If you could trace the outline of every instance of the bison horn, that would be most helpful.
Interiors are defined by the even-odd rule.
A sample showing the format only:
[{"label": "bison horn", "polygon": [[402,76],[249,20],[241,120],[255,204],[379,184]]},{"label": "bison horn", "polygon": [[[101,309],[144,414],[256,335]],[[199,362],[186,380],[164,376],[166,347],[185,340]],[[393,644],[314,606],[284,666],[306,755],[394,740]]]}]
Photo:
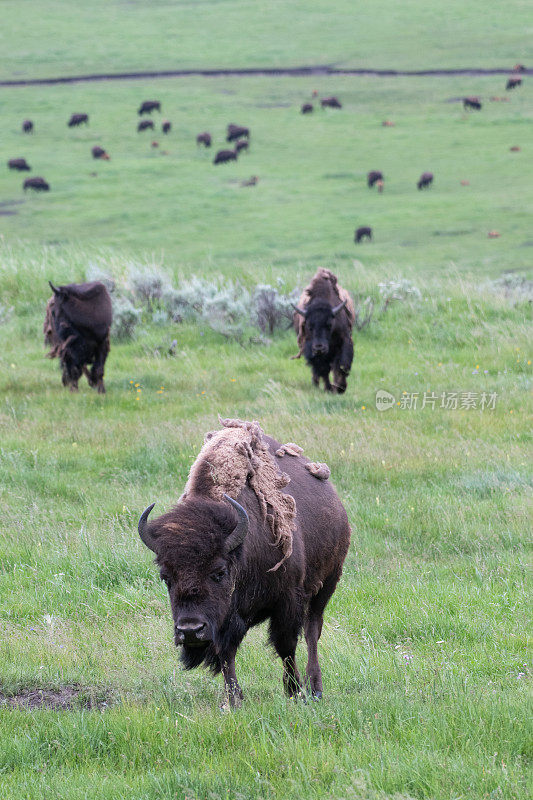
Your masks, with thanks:
[{"label": "bison horn", "polygon": [[292,303],[291,304],[292,306],[296,312],[305,318],[306,318],[307,314],[307,311],[300,309],[296,304]]},{"label": "bison horn", "polygon": [[249,519],[246,510],[237,502],[228,495],[224,493],[224,497],[235,509],[238,516],[238,521],[236,526],[233,531],[228,537],[226,541],[226,552],[229,553],[241,544],[244,540],[247,534],[249,525]]},{"label": "bison horn", "polygon": [[147,507],[140,517],[138,525],[138,532],[143,543],[150,549],[156,553],[155,538],[150,534],[147,520],[149,515],[155,504],[153,503]]},{"label": "bison horn", "polygon": [[338,305],[333,308],[332,311],[332,315],[335,317],[346,305],[347,301],[346,299]]},{"label": "bison horn", "polygon": [[51,281],[48,281],[49,284],[54,294],[57,295],[61,294],[61,290],[54,286]]}]

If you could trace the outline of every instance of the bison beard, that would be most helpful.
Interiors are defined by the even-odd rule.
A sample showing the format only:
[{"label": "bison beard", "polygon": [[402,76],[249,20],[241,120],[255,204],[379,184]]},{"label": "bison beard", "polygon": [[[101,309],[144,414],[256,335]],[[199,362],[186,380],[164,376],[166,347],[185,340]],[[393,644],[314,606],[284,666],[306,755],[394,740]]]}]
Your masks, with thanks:
[{"label": "bison beard", "polygon": [[[257,423],[221,420],[225,429],[209,435],[191,471],[184,493],[175,508],[150,523],[147,518],[153,506],[149,506],[139,520],[139,534],[144,543],[155,553],[162,579],[167,584],[174,622],[175,644],[182,647],[181,660],[187,670],[203,664],[217,674],[222,671],[230,705],[239,705],[243,695],[235,672],[235,654],[247,630],[269,619],[269,640],[283,662],[283,685],[288,696],[301,694],[302,684],[295,660],[296,645],[303,628],[308,648],[307,683],[315,699],[322,696],[322,682],[317,650],[325,608],[339,580],[349,543],[350,531],[346,513],[324,470],[316,477],[314,467],[293,444],[284,446],[264,434]],[[279,570],[275,569],[281,554],[273,536],[272,520],[287,514],[287,508],[294,508],[291,551]],[[238,502],[223,491],[230,484]],[[286,487],[282,494],[267,482]]]}]

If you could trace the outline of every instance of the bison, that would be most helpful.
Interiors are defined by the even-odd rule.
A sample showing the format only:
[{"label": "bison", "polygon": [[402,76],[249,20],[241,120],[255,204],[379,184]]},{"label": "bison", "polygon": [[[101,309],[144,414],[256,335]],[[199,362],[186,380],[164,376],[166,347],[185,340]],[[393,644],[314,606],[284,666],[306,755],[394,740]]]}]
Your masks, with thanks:
[{"label": "bison", "polygon": [[11,159],[7,162],[9,169],[14,169],[18,171],[31,171],[31,167],[28,164],[24,158],[17,158]]},{"label": "bison", "polygon": [[35,191],[49,191],[50,187],[49,183],[43,178],[39,176],[34,176],[36,177],[29,178],[24,181],[23,186],[24,191],[31,189]]},{"label": "bison", "polygon": [[162,122],[162,132],[163,134],[167,134],[171,131],[172,125],[170,121],[166,120]]},{"label": "bison", "polygon": [[314,109],[313,105],[310,103],[304,103],[301,107],[301,113],[304,114],[312,113]]},{"label": "bison", "polygon": [[383,175],[381,171],[377,170],[371,170],[367,175],[367,184],[369,188],[372,188],[377,181],[383,181]]},{"label": "bison", "polygon": [[77,113],[72,115],[68,123],[68,127],[76,127],[82,124],[88,125],[89,121],[89,116],[85,113]]},{"label": "bison", "polygon": [[417,188],[420,190],[429,187],[433,182],[434,177],[433,173],[429,172],[424,172],[420,177],[417,183]]},{"label": "bison", "polygon": [[356,228],[354,236],[354,242],[359,243],[365,238],[372,240],[372,228],[367,226]]},{"label": "bison", "polygon": [[240,139],[242,140],[238,140],[235,144],[235,149],[237,153],[239,153],[243,150],[248,150],[249,148],[249,144],[248,140]]},{"label": "bison", "polygon": [[94,146],[91,151],[94,159],[110,160],[110,158],[106,151],[102,147],[98,146]]},{"label": "bison", "polygon": [[144,101],[141,105],[138,110],[138,115],[142,116],[143,114],[147,113],[151,113],[155,110],[161,112],[161,103],[158,101]]},{"label": "bison", "polygon": [[154,122],[151,120],[143,120],[138,123],[137,130],[139,132],[141,132],[147,129],[154,129]]},{"label": "bison", "polygon": [[[62,369],[62,381],[64,386],[69,386],[71,391],[78,391],[78,379],[85,374],[91,387],[96,387],[99,393],[105,393],[104,378],[104,368],[106,359],[110,349],[109,336],[112,319],[112,308],[110,295],[104,284],[99,282],[72,284],[56,287],[49,281],[53,294],[47,303],[44,327],[45,343],[51,348],[48,354],[50,358],[59,357]],[[92,364],[90,371],[86,368]]]},{"label": "bison", "polygon": [[238,152],[235,150],[221,150],[217,152],[213,161],[213,164],[217,164],[224,163],[237,160]]},{"label": "bison", "polygon": [[342,105],[336,96],[332,96],[330,97],[323,98],[320,100],[322,108],[330,107],[339,109],[342,108]]},{"label": "bison", "polygon": [[32,120],[27,119],[23,121],[22,126],[22,131],[25,133],[33,133],[34,128],[34,124]]},{"label": "bison", "polygon": [[241,138],[250,138],[250,133],[249,128],[232,124],[229,124],[227,128],[227,134],[226,141],[231,142]]},{"label": "bison", "polygon": [[506,90],[512,90],[521,85],[522,83],[522,78],[514,77],[510,77],[507,82],[506,85]]},{"label": "bison", "polygon": [[324,610],[339,581],[350,540],[350,528],[346,512],[330,480],[327,465],[309,462],[296,444],[283,445],[263,432],[257,423],[221,419],[223,429],[206,434],[205,443],[191,469],[184,493],[174,508],[151,522],[148,518],[154,504],[149,505],[140,517],[137,530],[143,543],[154,553],[160,576],[168,591],[174,627],[174,642],[181,650],[181,662],[187,670],[202,665],[223,675],[227,699],[232,707],[241,705],[243,694],[236,675],[235,656],[248,629],[268,620],[270,642],[283,662],[283,686],[289,698],[302,695],[303,687],[296,661],[296,646],[303,629],[308,649],[307,686],[314,700],[322,697],[322,679],[317,649],[323,623]]},{"label": "bison", "polygon": [[463,100],[463,106],[465,110],[471,109],[472,110],[482,110],[482,105],[478,97],[464,97]]},{"label": "bison", "polygon": [[[338,286],[337,277],[329,270],[320,268],[302,294],[298,305],[294,305],[295,313],[293,319],[299,347],[298,358],[303,354],[312,371],[312,383],[317,386],[322,378],[326,392],[345,393],[353,358],[352,330],[355,318],[355,308],[349,295],[342,287]],[[329,375],[333,371],[333,383],[330,382]]]},{"label": "bison", "polygon": [[196,145],[202,145],[206,148],[211,147],[212,142],[212,138],[209,132],[205,131],[197,135],[196,140]]}]

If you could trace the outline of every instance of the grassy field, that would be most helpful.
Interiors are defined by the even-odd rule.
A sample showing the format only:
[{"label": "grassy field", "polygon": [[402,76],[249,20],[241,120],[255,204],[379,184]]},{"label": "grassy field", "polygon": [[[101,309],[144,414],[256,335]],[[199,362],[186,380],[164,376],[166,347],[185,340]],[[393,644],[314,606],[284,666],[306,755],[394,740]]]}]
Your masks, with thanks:
[{"label": "grassy field", "polygon": [[[523,277],[531,279],[531,91],[528,81],[503,104],[488,99],[503,94],[504,76],[464,78],[191,79],[0,90],[3,160],[22,156],[53,185],[49,195],[24,197],[21,174],[0,171],[0,800],[296,799],[333,800],[524,800],[531,796],[530,530],[531,526],[531,303]],[[328,608],[320,649],[326,694],[322,703],[287,702],[282,695],[280,662],[266,646],[263,627],[251,631],[237,655],[237,671],[247,699],[239,712],[221,714],[222,682],[205,673],[179,670],[166,591],[136,531],[138,512],[155,500],[159,513],[175,504],[207,430],[217,427],[217,415],[256,419],[278,440],[299,442],[309,457],[326,462],[349,514],[353,537],[342,581]],[[524,60],[525,3],[490,9],[481,4],[381,4],[379,25],[369,5],[313,2],[304,4],[203,3],[195,15],[189,3],[25,3],[43,18],[29,27],[13,2],[2,2],[3,77],[156,67],[328,62],[390,66],[487,66]],[[332,268],[353,295],[374,297],[377,310],[369,327],[356,335],[354,367],[343,397],[315,392],[291,331],[276,333],[268,344],[223,338],[204,323],[158,324],[146,309],[134,340],[112,342],[104,398],[83,385],[76,396],[62,390],[57,363],[45,360],[41,332],[48,281],[83,280],[98,267],[126,287],[134,270],[161,270],[174,285],[195,275],[245,286],[282,280],[286,291],[304,286],[319,264]],[[218,168],[194,143],[195,133],[209,128],[220,146],[228,121],[251,125],[251,149],[236,164]],[[139,100],[157,96],[174,127],[170,136],[135,133]],[[415,284],[421,297],[382,310],[377,283],[403,277]],[[340,96],[345,108],[302,118],[297,109],[314,91]],[[474,392],[477,408],[442,409],[440,396]],[[485,101],[481,114],[466,114],[448,99],[478,93]],[[365,188],[366,172],[379,167],[386,175],[382,196]],[[70,131],[65,122],[74,110],[91,114],[90,128]],[[352,230],[367,223],[374,228],[374,242],[354,247]],[[379,388],[393,393],[398,404],[385,413],[374,407]],[[436,180],[429,192],[416,192],[416,178],[429,168]],[[94,162],[89,153],[95,143],[107,147],[112,161]],[[20,122],[29,115],[37,126],[32,138],[20,134]],[[517,288],[507,291],[498,279],[510,271]],[[438,396],[436,407],[421,407],[424,391]],[[417,409],[401,407],[412,392],[419,394]],[[258,186],[242,189],[239,181],[258,174]],[[171,340],[178,340],[174,357],[166,355]],[[495,407],[481,409],[483,392]]]}]

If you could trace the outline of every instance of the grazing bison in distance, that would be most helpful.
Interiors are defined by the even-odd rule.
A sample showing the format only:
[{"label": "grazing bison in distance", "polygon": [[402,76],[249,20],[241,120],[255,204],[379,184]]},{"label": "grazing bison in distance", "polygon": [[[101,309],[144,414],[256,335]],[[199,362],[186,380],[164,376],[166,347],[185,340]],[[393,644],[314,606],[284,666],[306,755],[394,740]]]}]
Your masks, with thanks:
[{"label": "grazing bison in distance", "polygon": [[382,171],[374,170],[367,173],[367,184],[369,188],[372,188],[377,181],[384,181]]},{"label": "grazing bison in distance", "polygon": [[43,178],[39,176],[35,176],[27,179],[24,181],[23,186],[24,191],[31,189],[35,191],[50,191],[50,186],[47,181]]},{"label": "grazing bison in distance", "polygon": [[224,163],[237,160],[238,152],[235,150],[221,150],[216,153],[213,164],[217,164]]},{"label": "grazing bison in distance", "polygon": [[154,129],[154,122],[151,120],[143,120],[138,123],[137,129],[138,133],[148,129]]},{"label": "grazing bison in distance", "polygon": [[32,120],[27,119],[23,121],[22,126],[22,131],[25,133],[32,133],[34,129],[34,124]]},{"label": "grazing bison in distance", "polygon": [[211,147],[212,142],[212,138],[209,132],[205,131],[197,135],[196,140],[196,145],[202,145],[207,148]]},{"label": "grazing bison in distance", "polygon": [[24,158],[17,158],[11,159],[7,162],[9,169],[14,169],[18,171],[31,171],[31,167],[28,164]]},{"label": "grazing bison in distance", "polygon": [[[338,285],[337,278],[330,270],[320,268],[304,291],[295,310],[293,321],[297,336],[299,351],[295,358],[299,358],[303,354],[312,371],[312,382],[318,387],[320,379],[324,380],[324,390],[341,394],[345,392],[353,358],[352,330],[355,318],[355,311],[352,300],[347,292]],[[329,374],[333,371],[333,383],[330,383]]]},{"label": "grazing bison in distance", "polygon": [[162,130],[163,134],[168,134],[172,127],[171,121],[165,120],[162,124]]},{"label": "grazing bison in distance", "polygon": [[91,151],[94,159],[110,160],[110,158],[106,151],[102,147],[98,146],[94,146]]},{"label": "grazing bison in distance", "polygon": [[89,124],[89,118],[87,114],[83,113],[79,113],[77,114],[72,114],[72,115],[68,123],[68,127],[76,127],[82,124]]},{"label": "grazing bison in distance", "polygon": [[310,103],[304,103],[301,107],[301,113],[304,114],[312,113],[314,109],[312,104]]},{"label": "grazing bison in distance", "polygon": [[429,172],[424,172],[420,177],[417,183],[417,188],[420,190],[429,187],[433,183],[434,177],[433,173]]},{"label": "grazing bison in distance", "polygon": [[298,696],[304,691],[296,662],[296,647],[303,628],[309,653],[306,674],[308,688],[315,699],[321,698],[323,689],[317,650],[325,607],[335,590],[349,546],[350,532],[347,514],[331,482],[327,465],[310,462],[296,444],[283,445],[263,433],[257,422],[220,420],[224,428],[206,435],[203,447],[192,467],[184,492],[175,507],[155,520],[148,521],[154,502],[143,512],[137,528],[141,539],[155,554],[162,581],[167,585],[174,626],[174,642],[181,650],[181,661],[187,670],[203,665],[216,674],[222,672],[230,706],[239,706],[243,696],[236,674],[235,655],[248,629],[269,619],[269,640],[283,663],[283,686],[288,697]]},{"label": "grazing bison in distance", "polygon": [[372,240],[372,228],[367,226],[364,226],[357,228],[354,235],[354,239],[355,243],[359,243],[365,238]]},{"label": "grazing bison in distance", "polygon": [[243,150],[248,150],[249,148],[249,142],[248,140],[240,139],[242,140],[238,140],[235,144],[235,149],[237,153],[239,153]]},{"label": "grazing bison in distance", "polygon": [[521,85],[522,83],[522,78],[514,77],[510,77],[507,82],[506,85],[506,90],[512,90]]},{"label": "grazing bison in distance", "polygon": [[[62,381],[64,386],[69,386],[71,391],[78,391],[78,381],[82,374],[86,375],[90,386],[96,387],[99,393],[105,393],[104,378],[104,366],[110,348],[109,335],[112,319],[111,298],[105,285],[99,282],[72,284],[56,287],[50,282],[53,293],[47,304],[43,330],[46,344],[51,347],[48,358],[59,357],[62,369]],[[86,369],[91,364],[91,370]]]},{"label": "grazing bison in distance", "polygon": [[465,110],[471,109],[474,110],[482,110],[482,105],[478,97],[464,97],[463,100],[463,106]]},{"label": "grazing bison in distance", "polygon": [[342,108],[342,104],[340,102],[337,97],[332,96],[321,99],[321,104],[322,108],[330,107],[331,108],[335,108],[339,109]]},{"label": "grazing bison in distance", "polygon": [[249,139],[250,135],[249,128],[232,124],[229,124],[227,128],[227,134],[226,141],[231,142],[243,137]]},{"label": "grazing bison in distance", "polygon": [[141,105],[138,110],[138,115],[142,115],[146,113],[152,113],[152,111],[156,110],[160,112],[161,110],[161,105],[159,101],[144,101]]}]

